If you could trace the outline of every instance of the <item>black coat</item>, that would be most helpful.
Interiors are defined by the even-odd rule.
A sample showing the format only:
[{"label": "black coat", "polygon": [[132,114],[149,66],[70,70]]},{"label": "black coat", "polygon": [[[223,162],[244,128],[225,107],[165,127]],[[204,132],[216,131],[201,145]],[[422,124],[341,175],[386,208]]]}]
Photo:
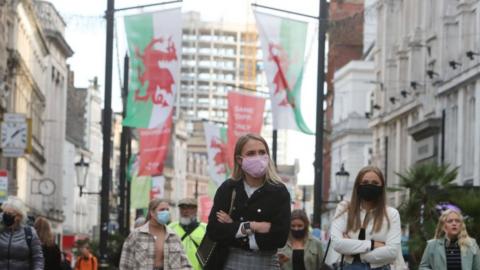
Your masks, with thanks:
[{"label": "black coat", "polygon": [[56,244],[52,246],[50,246],[42,245],[42,248],[45,261],[45,270],[60,270],[61,268],[61,254],[58,246]]},{"label": "black coat", "polygon": [[[290,195],[286,188],[283,184],[275,184],[267,182],[257,190],[248,198],[244,188],[244,181],[226,180],[218,189],[215,194],[214,203],[209,216],[209,220],[207,228],[207,233],[212,240],[217,241],[220,245],[225,246],[237,247],[248,250],[249,248],[248,237],[239,238],[235,238],[240,224],[245,221],[270,222],[271,226],[269,233],[255,233],[255,240],[260,250],[271,250],[275,251],[285,245],[289,234],[290,226],[290,211],[291,202]],[[216,213],[221,210],[228,213],[233,189],[237,190],[233,210],[231,216],[233,223],[225,224],[217,221]]]}]

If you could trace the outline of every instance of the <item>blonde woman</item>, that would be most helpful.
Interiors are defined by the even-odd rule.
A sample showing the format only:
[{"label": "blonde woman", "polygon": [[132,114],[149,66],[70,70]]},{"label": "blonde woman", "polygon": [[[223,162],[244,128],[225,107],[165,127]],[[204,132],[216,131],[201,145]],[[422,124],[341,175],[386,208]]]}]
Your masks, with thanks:
[{"label": "blonde woman", "polygon": [[121,270],[191,270],[192,268],[188,261],[179,236],[166,225],[170,222],[170,210],[168,202],[162,199],[157,198],[150,201],[148,208],[147,222],[134,230],[127,238],[123,245],[119,268]]},{"label": "blonde woman", "polygon": [[10,196],[7,201],[1,205],[3,211],[0,215],[0,221],[3,225],[3,229],[0,230],[0,269],[31,270],[44,270],[44,261],[41,243],[35,229],[25,224],[27,219],[26,207],[23,202],[18,197]]},{"label": "blonde woman", "polygon": [[[290,228],[290,197],[285,185],[281,183],[269,154],[268,146],[265,140],[258,135],[248,134],[239,138],[236,144],[234,152],[234,166],[232,179],[227,180],[220,186],[216,192],[212,209],[210,213],[207,229],[207,233],[210,238],[218,243],[217,250],[229,252],[222,257],[227,261],[217,261],[215,265],[210,265],[205,269],[245,269],[254,270],[279,269],[280,265],[276,253],[278,248],[282,248],[286,243]],[[228,212],[233,198],[233,204],[231,216]]]},{"label": "blonde woman", "polygon": [[453,209],[447,209],[441,216],[438,222],[434,239],[428,241],[427,246],[422,257],[419,269],[424,270],[430,269],[435,270],[476,270],[480,269],[480,255],[479,248],[475,240],[468,235],[462,214],[458,211]]},{"label": "blonde woman", "polygon": [[343,270],[384,269],[390,269],[390,265],[395,264],[397,259],[401,255],[400,251],[401,233],[400,217],[398,212],[395,208],[387,206],[386,201],[385,182],[382,172],[377,167],[367,166],[360,170],[355,180],[350,202],[343,201],[338,205],[332,225],[331,232],[332,246],[335,251],[343,255]]}]

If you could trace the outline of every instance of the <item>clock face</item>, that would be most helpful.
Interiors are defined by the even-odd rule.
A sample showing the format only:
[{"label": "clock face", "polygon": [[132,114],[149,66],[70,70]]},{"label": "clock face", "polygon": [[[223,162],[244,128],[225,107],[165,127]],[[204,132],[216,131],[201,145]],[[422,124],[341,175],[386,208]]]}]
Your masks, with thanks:
[{"label": "clock face", "polygon": [[26,122],[3,122],[1,126],[1,148],[19,148],[23,149],[27,147],[27,143],[28,129]]},{"label": "clock face", "polygon": [[55,184],[53,181],[53,180],[46,178],[39,183],[39,192],[43,195],[49,196],[52,195],[55,191]]}]

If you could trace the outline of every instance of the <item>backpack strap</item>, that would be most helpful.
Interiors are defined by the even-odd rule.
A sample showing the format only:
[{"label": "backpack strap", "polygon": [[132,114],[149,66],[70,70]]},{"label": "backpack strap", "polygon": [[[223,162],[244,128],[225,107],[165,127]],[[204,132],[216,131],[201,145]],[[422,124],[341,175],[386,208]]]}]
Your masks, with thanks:
[{"label": "backpack strap", "polygon": [[33,236],[32,229],[30,226],[25,226],[24,228],[25,240],[26,240],[29,251],[29,268],[32,268],[32,250],[31,248]]}]

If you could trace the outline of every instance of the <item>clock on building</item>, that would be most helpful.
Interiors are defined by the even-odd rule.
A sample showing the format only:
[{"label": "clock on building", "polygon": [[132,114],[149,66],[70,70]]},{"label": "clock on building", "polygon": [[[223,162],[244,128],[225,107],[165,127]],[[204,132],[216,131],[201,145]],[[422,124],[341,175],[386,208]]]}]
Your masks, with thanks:
[{"label": "clock on building", "polygon": [[28,122],[24,115],[18,114],[5,114],[0,129],[0,147],[1,147],[3,156],[10,157],[17,157],[23,155],[29,144],[29,131],[30,127]]},{"label": "clock on building", "polygon": [[27,145],[27,140],[28,130],[26,122],[3,122],[1,130],[1,148],[21,148],[25,149]]},{"label": "clock on building", "polygon": [[45,196],[49,196],[53,194],[55,192],[56,186],[53,180],[48,178],[44,178],[46,179],[42,179],[39,184],[39,193]]}]

